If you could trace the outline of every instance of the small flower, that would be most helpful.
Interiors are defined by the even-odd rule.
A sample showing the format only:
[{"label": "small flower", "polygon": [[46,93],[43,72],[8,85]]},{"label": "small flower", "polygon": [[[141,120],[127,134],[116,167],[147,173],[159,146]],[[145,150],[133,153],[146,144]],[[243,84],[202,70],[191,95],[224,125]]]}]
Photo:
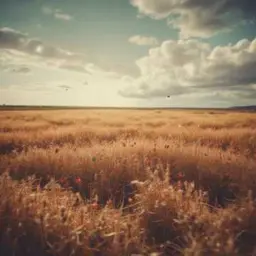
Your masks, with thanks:
[{"label": "small flower", "polygon": [[96,208],[97,210],[99,206],[97,202],[95,202],[91,204],[92,208],[96,210]]},{"label": "small flower", "polygon": [[80,184],[82,181],[80,177],[77,177],[75,180],[76,185],[77,184]]},{"label": "small flower", "polygon": [[177,177],[181,179],[185,177],[184,173],[180,172],[177,174]]}]

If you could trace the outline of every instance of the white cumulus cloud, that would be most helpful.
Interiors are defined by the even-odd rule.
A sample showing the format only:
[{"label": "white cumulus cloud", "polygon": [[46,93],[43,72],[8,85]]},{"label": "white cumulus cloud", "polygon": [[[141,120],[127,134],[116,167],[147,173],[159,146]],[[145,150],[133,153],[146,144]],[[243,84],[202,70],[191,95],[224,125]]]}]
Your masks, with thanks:
[{"label": "white cumulus cloud", "polygon": [[130,37],[128,40],[130,43],[135,44],[140,46],[155,45],[159,44],[158,40],[156,39],[158,38],[152,37],[138,35],[137,35]]},{"label": "white cumulus cloud", "polygon": [[58,19],[62,20],[69,21],[74,18],[70,15],[65,13],[60,12],[56,12],[54,15],[55,18]]},{"label": "white cumulus cloud", "polygon": [[251,41],[244,39],[232,45],[212,47],[209,44],[200,42],[196,40],[179,40],[177,41],[171,40],[163,42],[160,47],[150,49],[148,55],[136,61],[136,64],[140,71],[140,76],[136,78],[126,77],[122,79],[127,85],[118,92],[124,97],[145,98],[149,98],[164,97],[168,95],[178,95],[210,91],[227,90],[235,94],[243,90],[243,95],[248,97],[252,94],[256,95],[256,38]]},{"label": "white cumulus cloud", "polygon": [[163,19],[168,17],[169,21],[168,23],[174,27],[180,30],[180,35],[182,38],[193,37],[209,37],[220,31],[228,31],[233,24],[236,24],[242,21],[251,21],[256,19],[256,4],[255,0],[131,0],[131,4],[138,9],[139,13],[155,19]]},{"label": "white cumulus cloud", "polygon": [[[67,51],[59,47],[46,44],[42,40],[30,38],[28,35],[10,28],[0,28],[0,74],[2,71],[9,82],[11,77],[18,77],[21,79],[25,79],[26,84],[27,82],[26,78],[28,74],[30,78],[35,75],[35,70],[40,70],[44,73],[52,71],[52,73],[61,74],[65,73],[69,76],[84,77],[82,83],[83,85],[88,84],[87,78],[93,76],[103,77],[105,79],[112,79],[116,81],[120,78],[120,75],[114,72],[100,68],[99,66],[92,63],[82,54]],[[47,78],[41,77],[41,81]],[[1,83],[4,78],[1,77]],[[64,68],[67,71],[63,71]]]},{"label": "white cumulus cloud", "polygon": [[63,12],[62,10],[58,9],[53,9],[49,7],[45,7],[47,6],[43,7],[42,6],[42,11],[45,15],[49,15],[54,17],[55,18],[60,20],[69,21],[73,19],[73,17],[72,16],[68,14]]}]

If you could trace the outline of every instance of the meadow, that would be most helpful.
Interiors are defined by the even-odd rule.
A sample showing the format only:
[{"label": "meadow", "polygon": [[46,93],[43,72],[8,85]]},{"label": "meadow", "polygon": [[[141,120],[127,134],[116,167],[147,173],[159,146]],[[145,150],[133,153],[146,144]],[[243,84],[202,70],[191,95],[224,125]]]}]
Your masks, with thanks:
[{"label": "meadow", "polygon": [[256,255],[256,113],[219,110],[171,110],[91,109],[53,110],[0,110],[0,249],[1,255],[76,256],[144,256],[184,255],[189,256],[220,255]]}]

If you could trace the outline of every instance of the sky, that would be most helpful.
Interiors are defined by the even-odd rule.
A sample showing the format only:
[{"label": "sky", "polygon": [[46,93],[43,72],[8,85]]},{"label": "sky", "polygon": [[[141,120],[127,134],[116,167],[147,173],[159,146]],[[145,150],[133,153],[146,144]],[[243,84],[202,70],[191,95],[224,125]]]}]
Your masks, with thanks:
[{"label": "sky", "polygon": [[0,0],[0,104],[23,105],[47,105],[121,107],[225,107],[256,104],[256,0],[102,0]]}]

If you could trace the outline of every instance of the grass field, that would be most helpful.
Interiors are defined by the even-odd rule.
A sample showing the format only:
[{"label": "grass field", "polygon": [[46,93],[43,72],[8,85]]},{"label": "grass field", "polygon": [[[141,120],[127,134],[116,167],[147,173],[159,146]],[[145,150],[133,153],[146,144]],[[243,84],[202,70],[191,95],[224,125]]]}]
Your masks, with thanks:
[{"label": "grass field", "polygon": [[1,255],[41,255],[109,256],[148,255],[154,256],[161,255],[242,255],[256,255],[256,114],[252,113],[218,110],[136,110],[106,109],[70,110],[66,110],[0,111],[0,247]]}]

